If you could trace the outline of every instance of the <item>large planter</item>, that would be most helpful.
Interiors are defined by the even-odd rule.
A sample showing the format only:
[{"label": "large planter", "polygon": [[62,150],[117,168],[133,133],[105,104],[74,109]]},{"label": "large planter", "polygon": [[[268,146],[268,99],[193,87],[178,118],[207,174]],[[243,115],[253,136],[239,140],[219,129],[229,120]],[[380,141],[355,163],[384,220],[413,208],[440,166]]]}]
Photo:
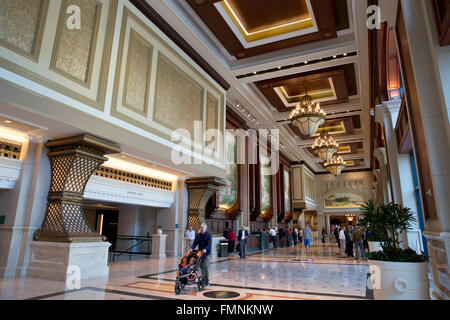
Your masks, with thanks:
[{"label": "large planter", "polygon": [[368,241],[369,252],[372,252],[383,251],[382,247],[380,242],[372,241]]},{"label": "large planter", "polygon": [[428,263],[426,262],[419,263],[401,262],[392,262],[368,260],[371,275],[370,279],[372,283],[375,300],[430,300],[428,274]]}]

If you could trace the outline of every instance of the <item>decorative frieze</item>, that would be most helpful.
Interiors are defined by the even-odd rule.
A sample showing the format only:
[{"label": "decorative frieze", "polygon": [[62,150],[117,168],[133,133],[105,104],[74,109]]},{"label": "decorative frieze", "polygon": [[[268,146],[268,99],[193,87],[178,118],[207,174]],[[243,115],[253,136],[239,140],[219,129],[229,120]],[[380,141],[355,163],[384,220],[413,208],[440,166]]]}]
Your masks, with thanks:
[{"label": "decorative frieze", "polygon": [[172,191],[172,182],[169,182],[154,178],[152,178],[116,169],[103,166],[101,166],[96,170],[94,171],[93,175],[121,181],[148,187]]},{"label": "decorative frieze", "polygon": [[21,153],[22,149],[22,147],[20,144],[12,143],[1,140],[0,141],[0,157],[12,159],[16,160],[20,160]]}]

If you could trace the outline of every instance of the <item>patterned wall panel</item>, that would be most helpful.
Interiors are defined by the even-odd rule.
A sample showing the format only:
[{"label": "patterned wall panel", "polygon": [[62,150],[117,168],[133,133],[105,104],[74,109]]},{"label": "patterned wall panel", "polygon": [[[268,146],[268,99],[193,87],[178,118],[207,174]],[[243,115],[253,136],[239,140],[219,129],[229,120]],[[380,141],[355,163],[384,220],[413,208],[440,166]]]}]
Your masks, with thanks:
[{"label": "patterned wall panel", "polygon": [[124,99],[123,104],[132,110],[145,115],[147,111],[150,81],[150,77],[152,62],[153,47],[133,30],[131,30],[128,52],[127,68],[125,78]]},{"label": "patterned wall panel", "polygon": [[48,0],[0,0],[0,44],[27,56],[34,57],[38,56],[42,33],[44,18],[47,14],[48,4]]},{"label": "patterned wall panel", "polygon": [[211,129],[218,128],[219,114],[219,102],[213,95],[208,92],[207,97],[207,106],[206,125],[206,129]]},{"label": "patterned wall panel", "polygon": [[[89,85],[91,77],[92,66],[94,62],[93,59],[93,54],[96,44],[98,28],[100,21],[100,16],[102,4],[95,0],[73,0],[71,1],[65,0],[61,6],[60,19],[52,58],[51,67],[72,79]],[[66,27],[67,15],[67,7],[71,5],[79,5],[81,14],[81,30],[71,30]]]},{"label": "patterned wall panel", "polygon": [[161,53],[158,56],[155,93],[154,112],[153,118],[155,122],[161,124],[170,129],[175,130],[180,128],[189,130],[193,137],[194,129],[194,121],[202,121],[202,115],[204,90],[203,87],[185,73]]}]

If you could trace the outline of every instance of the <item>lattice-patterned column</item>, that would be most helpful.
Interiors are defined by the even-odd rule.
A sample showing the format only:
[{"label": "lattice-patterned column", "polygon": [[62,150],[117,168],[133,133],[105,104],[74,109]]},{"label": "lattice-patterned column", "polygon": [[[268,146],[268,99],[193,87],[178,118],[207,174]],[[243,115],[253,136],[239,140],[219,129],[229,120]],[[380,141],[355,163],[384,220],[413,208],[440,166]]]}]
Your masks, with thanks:
[{"label": "lattice-patterned column", "polygon": [[112,143],[90,135],[85,134],[78,136],[65,138],[49,141],[45,146],[50,149],[48,156],[51,162],[51,184],[48,199],[47,212],[41,228],[37,230],[34,236],[34,240],[40,241],[63,242],[89,242],[102,241],[102,236],[92,229],[86,221],[83,213],[82,198],[86,184],[94,171],[107,160],[105,154],[120,153],[120,148]]},{"label": "lattice-patterned column", "polygon": [[225,181],[219,178],[213,177],[207,178],[200,178],[190,179],[186,181],[188,192],[188,225],[193,227],[194,230],[199,230],[201,223],[205,222],[205,210],[207,203],[212,196],[218,191],[220,186],[224,186],[226,185]]}]

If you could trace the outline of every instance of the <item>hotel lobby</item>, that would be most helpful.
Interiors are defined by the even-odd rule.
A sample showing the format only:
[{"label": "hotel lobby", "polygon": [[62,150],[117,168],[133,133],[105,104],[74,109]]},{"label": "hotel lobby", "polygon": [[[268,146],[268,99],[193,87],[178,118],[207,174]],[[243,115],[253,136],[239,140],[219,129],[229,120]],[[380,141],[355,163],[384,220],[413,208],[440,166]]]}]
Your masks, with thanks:
[{"label": "hotel lobby", "polygon": [[[450,172],[447,164],[450,157],[450,4],[444,0],[0,0],[0,300],[153,300],[204,301],[291,300],[449,300],[450,214]],[[189,249],[205,250],[196,257]]]}]

